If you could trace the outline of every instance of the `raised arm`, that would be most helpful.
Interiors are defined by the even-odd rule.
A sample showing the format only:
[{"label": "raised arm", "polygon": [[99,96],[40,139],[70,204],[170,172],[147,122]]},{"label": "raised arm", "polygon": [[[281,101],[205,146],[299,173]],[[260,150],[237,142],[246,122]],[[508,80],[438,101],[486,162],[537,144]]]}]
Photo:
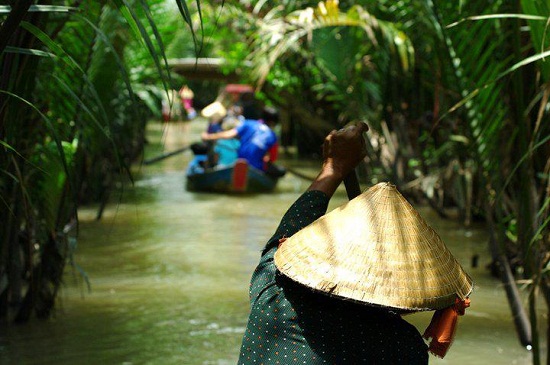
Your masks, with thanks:
[{"label": "raised arm", "polygon": [[238,134],[237,130],[235,128],[215,133],[210,133],[210,134],[205,132],[201,134],[201,137],[203,141],[214,141],[220,139],[230,139],[235,138],[239,135]]},{"label": "raised arm", "polygon": [[356,123],[340,130],[331,132],[325,139],[323,147],[323,164],[320,172],[307,191],[315,190],[322,191],[330,198],[344,178],[365,158],[366,154],[365,141],[362,133],[368,132],[368,126],[364,123]]},{"label": "raised arm", "polygon": [[332,131],[325,139],[323,147],[323,164],[319,174],[304,194],[300,196],[284,215],[276,231],[264,249],[264,253],[277,245],[282,238],[289,237],[318,218],[325,214],[330,199],[341,182],[363,159],[366,155],[365,142],[362,134],[368,130],[368,126],[363,123],[358,123],[338,131]]}]

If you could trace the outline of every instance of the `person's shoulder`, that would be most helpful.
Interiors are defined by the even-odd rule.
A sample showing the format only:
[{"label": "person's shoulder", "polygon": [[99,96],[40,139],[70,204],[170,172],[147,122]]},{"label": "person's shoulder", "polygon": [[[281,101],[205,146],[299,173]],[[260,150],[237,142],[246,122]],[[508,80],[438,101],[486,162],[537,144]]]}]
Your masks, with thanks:
[{"label": "person's shoulder", "polygon": [[245,119],[236,127],[238,131],[239,130],[246,130],[253,129],[257,128],[258,123],[256,120],[250,119]]}]

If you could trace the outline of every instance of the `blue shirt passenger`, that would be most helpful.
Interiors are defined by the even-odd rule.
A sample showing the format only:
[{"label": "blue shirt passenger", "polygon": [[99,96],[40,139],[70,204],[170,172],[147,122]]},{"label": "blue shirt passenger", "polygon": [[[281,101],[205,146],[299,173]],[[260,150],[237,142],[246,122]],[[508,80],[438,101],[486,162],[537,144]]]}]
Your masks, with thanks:
[{"label": "blue shirt passenger", "polygon": [[238,152],[240,145],[239,139],[229,139],[227,140],[218,140],[215,145],[214,150],[218,158],[216,167],[224,167],[229,166],[234,164],[238,158]]},{"label": "blue shirt passenger", "polygon": [[277,138],[275,133],[272,129],[278,122],[278,115],[276,111],[271,108],[265,108],[264,113],[262,117],[263,123],[258,120],[245,120],[236,127],[228,130],[224,130],[214,133],[205,132],[201,134],[202,141],[217,141],[217,140],[238,138],[241,144],[238,153],[238,157],[248,160],[249,164],[257,169],[264,171],[264,159],[271,147],[275,146],[277,142]]},{"label": "blue shirt passenger", "polygon": [[246,120],[237,127],[237,132],[241,145],[238,152],[239,157],[245,159],[253,166],[258,169],[263,170],[263,158],[271,147],[277,142],[276,134],[267,125],[255,120]]}]

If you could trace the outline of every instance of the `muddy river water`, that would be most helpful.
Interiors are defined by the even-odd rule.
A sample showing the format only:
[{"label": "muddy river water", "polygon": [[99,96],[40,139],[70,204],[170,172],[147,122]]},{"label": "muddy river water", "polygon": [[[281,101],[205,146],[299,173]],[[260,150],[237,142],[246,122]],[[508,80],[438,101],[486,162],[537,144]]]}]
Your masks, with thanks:
[{"label": "muddy river water", "polygon": [[[45,322],[39,321],[20,326],[11,325],[0,330],[0,364],[82,365],[139,364],[223,365],[236,363],[248,312],[248,283],[262,247],[273,232],[287,208],[310,183],[289,173],[282,179],[274,193],[250,196],[233,196],[186,192],[184,168],[192,156],[189,151],[151,165],[134,167],[134,185],[126,184],[122,196],[108,207],[102,220],[95,221],[96,207],[86,207],[80,211],[81,224],[75,261],[78,268],[68,266],[55,317]],[[490,259],[487,249],[487,235],[482,226],[466,229],[456,222],[441,220],[430,209],[418,207],[420,213],[432,226],[474,279],[475,285],[471,306],[460,320],[455,342],[445,359],[430,357],[430,364],[531,364],[531,354],[519,344],[502,285],[484,269]],[[199,131],[204,128],[204,121],[198,120],[189,123],[150,124],[146,157],[177,149],[197,140]],[[405,318],[423,331],[431,319],[431,313],[409,315]],[[330,202],[329,211],[346,201],[345,191],[341,188]],[[472,268],[469,261],[474,254],[479,255],[479,266]],[[79,271],[85,272],[92,286],[89,291]],[[304,168],[314,175],[315,162]]]}]

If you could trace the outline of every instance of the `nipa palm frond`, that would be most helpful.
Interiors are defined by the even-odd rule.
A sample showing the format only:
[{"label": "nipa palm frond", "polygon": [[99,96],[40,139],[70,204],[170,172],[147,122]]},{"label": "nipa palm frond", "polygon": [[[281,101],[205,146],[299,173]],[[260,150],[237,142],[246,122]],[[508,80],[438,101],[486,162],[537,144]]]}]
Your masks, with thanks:
[{"label": "nipa palm frond", "polygon": [[498,151],[501,145],[501,131],[506,125],[504,121],[509,117],[509,109],[504,99],[503,84],[495,81],[498,77],[511,63],[511,59],[503,53],[507,39],[504,34],[498,35],[497,24],[493,22],[476,22],[468,27],[454,27],[450,29],[446,29],[446,22],[431,0],[426,2],[439,32],[440,38],[446,46],[454,74],[456,91],[464,98],[449,111],[453,112],[460,107],[465,107],[466,120],[470,130],[470,137],[478,156],[475,160],[484,162],[484,168],[490,176],[497,177],[498,173],[500,157]]},{"label": "nipa palm frond", "polygon": [[391,24],[377,19],[360,6],[354,6],[346,12],[341,12],[338,6],[338,1],[329,0],[325,2],[320,2],[316,8],[308,8],[296,11],[286,16],[276,16],[273,12],[266,16],[260,26],[252,47],[253,51],[249,57],[253,65],[252,72],[256,79],[259,80],[258,85],[262,85],[275,62],[287,52],[298,52],[304,43],[311,40],[312,33],[317,30],[329,27],[360,27],[367,35],[369,40],[374,46],[378,46],[382,38],[391,45],[401,57],[404,68],[408,68],[410,64],[412,48],[403,33],[399,33]]}]

